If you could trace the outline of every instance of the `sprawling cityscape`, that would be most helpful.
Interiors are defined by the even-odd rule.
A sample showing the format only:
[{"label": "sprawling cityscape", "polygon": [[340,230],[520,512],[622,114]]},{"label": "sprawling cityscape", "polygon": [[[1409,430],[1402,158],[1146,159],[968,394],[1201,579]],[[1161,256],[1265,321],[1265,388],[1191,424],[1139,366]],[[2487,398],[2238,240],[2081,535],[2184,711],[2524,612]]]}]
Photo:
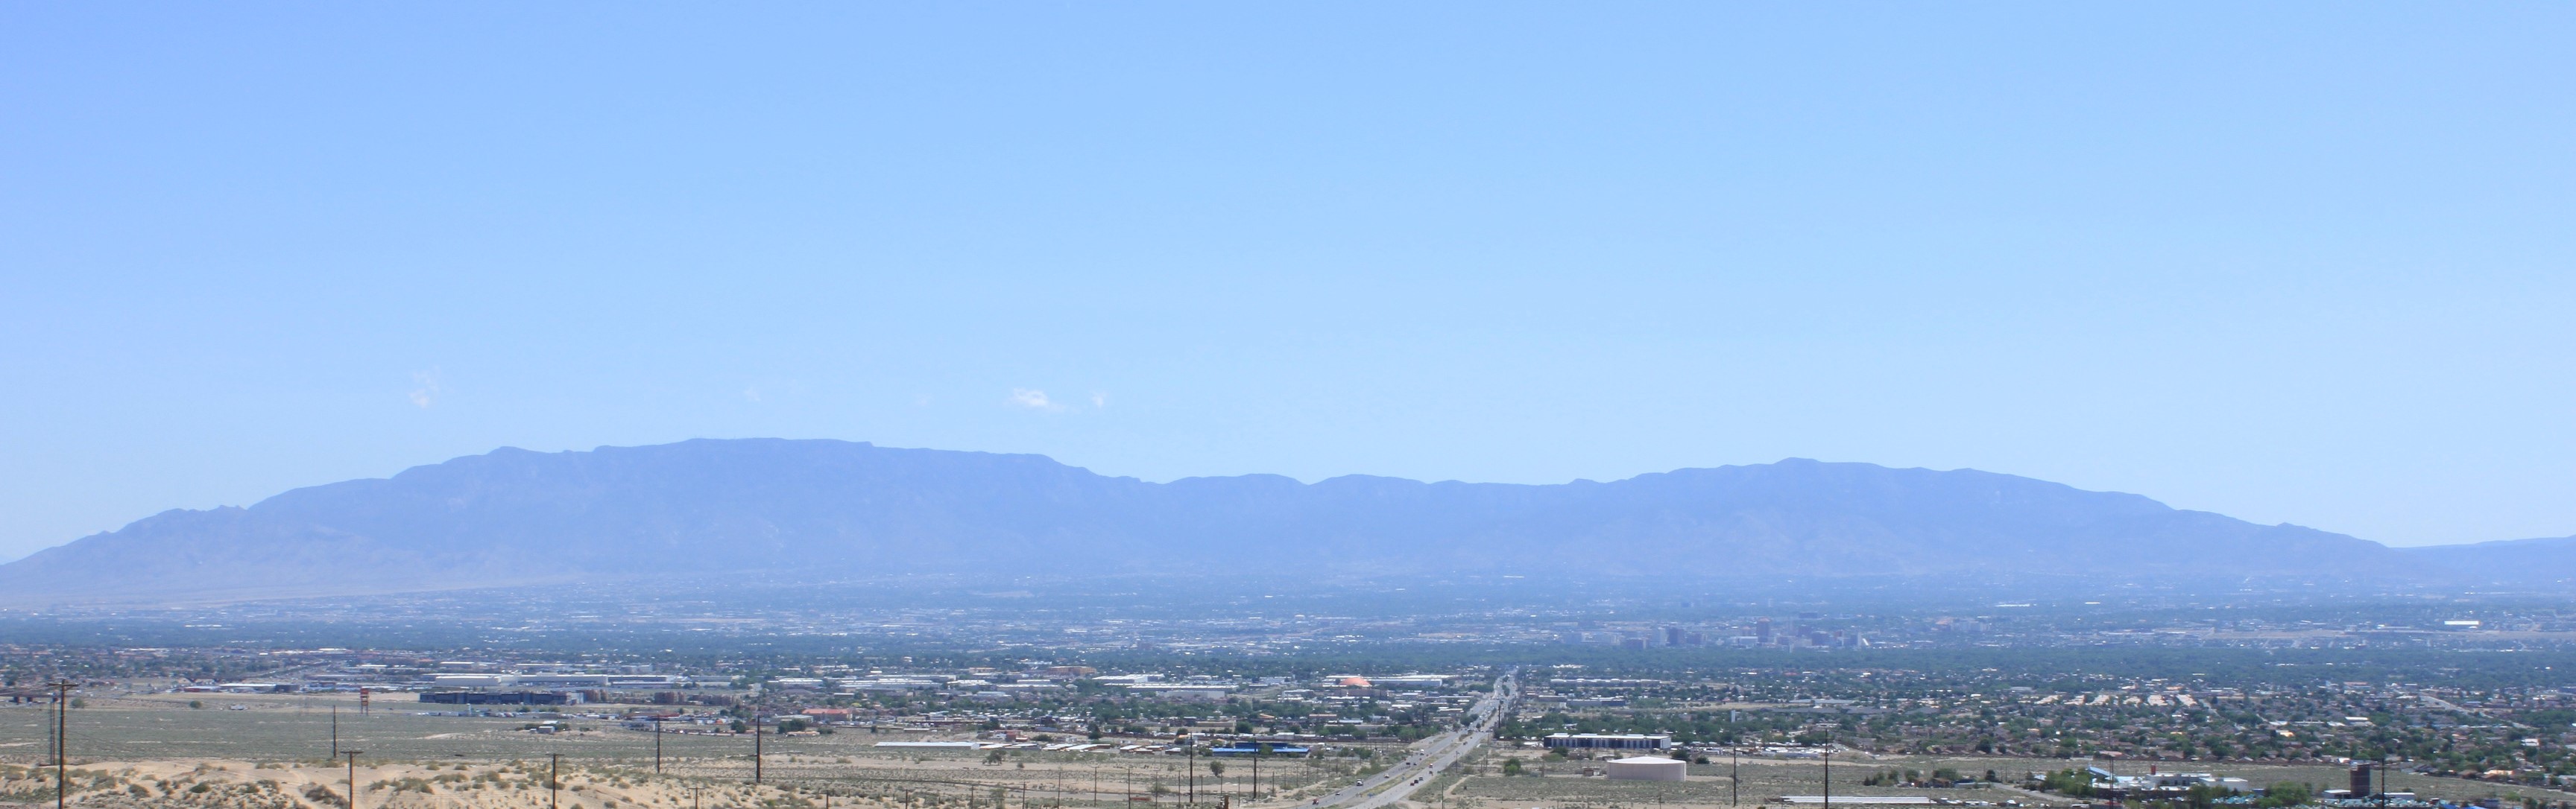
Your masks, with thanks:
[{"label": "sprawling cityscape", "polygon": [[[1923,610],[1865,599],[1800,603],[1642,599],[1419,612],[1422,601],[1347,593],[1254,594],[1188,609],[1123,607],[1042,591],[910,595],[893,604],[753,608],[678,596],[618,611],[576,592],[503,590],[344,601],[9,613],[11,637],[55,640],[1,645],[0,797],[118,797],[179,805],[297,806],[341,800],[352,777],[364,806],[506,806],[551,783],[554,805],[649,806],[720,796],[725,805],[1104,806],[1135,802],[1293,807],[1600,805],[1900,804],[2419,807],[2572,805],[2576,791],[2576,615],[2526,594],[2280,599],[2257,610],[2135,596]],[[411,636],[446,643],[406,647],[339,645],[340,638]],[[198,761],[183,772],[138,762]]]}]

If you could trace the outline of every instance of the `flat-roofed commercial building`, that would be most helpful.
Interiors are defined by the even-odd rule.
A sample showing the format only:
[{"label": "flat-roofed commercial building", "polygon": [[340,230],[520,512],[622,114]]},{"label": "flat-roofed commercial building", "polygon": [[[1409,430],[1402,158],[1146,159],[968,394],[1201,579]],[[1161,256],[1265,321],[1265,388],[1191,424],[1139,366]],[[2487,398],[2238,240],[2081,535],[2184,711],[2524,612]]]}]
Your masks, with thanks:
[{"label": "flat-roofed commercial building", "polygon": [[1557,733],[1544,738],[1545,746],[1552,748],[1591,749],[1645,749],[1660,750],[1670,748],[1672,739],[1670,735],[1620,734],[1575,734]]}]

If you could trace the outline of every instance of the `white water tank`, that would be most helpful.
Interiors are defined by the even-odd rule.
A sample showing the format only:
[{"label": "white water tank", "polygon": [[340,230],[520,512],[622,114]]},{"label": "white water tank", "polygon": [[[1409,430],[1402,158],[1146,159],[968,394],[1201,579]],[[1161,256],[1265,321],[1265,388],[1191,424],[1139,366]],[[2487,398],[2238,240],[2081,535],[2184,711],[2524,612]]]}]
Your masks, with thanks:
[{"label": "white water tank", "polygon": [[1640,756],[1620,759],[1609,762],[1608,777],[1615,780],[1663,781],[1678,782],[1686,780],[1687,762],[1673,758]]}]

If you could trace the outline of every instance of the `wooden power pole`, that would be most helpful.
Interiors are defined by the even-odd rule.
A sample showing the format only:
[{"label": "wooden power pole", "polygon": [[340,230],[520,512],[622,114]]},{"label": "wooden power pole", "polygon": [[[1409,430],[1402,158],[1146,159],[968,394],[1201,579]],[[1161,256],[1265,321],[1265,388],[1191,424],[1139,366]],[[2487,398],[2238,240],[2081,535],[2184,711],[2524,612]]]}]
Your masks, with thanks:
[{"label": "wooden power pole", "polygon": [[357,809],[358,803],[358,793],[356,787],[354,769],[355,758],[363,751],[351,750],[343,752],[347,759],[348,809]]},{"label": "wooden power pole", "polygon": [[57,719],[55,731],[55,766],[57,773],[57,808],[62,809],[67,805],[67,714],[69,707],[68,692],[75,684],[67,680],[58,680],[47,685],[57,691],[56,707]]}]

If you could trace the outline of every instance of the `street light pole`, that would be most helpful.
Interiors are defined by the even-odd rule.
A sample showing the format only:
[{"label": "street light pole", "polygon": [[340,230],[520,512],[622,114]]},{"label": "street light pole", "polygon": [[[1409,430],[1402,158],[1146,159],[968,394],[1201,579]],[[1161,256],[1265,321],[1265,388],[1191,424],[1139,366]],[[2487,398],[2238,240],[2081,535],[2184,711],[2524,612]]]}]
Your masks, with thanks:
[{"label": "street light pole", "polygon": [[554,809],[557,805],[560,788],[559,769],[561,754],[550,754],[549,785],[549,808]]},{"label": "street light pole", "polygon": [[657,716],[653,718],[654,736],[654,771],[657,776],[662,774],[662,742],[663,722],[666,717]]}]

